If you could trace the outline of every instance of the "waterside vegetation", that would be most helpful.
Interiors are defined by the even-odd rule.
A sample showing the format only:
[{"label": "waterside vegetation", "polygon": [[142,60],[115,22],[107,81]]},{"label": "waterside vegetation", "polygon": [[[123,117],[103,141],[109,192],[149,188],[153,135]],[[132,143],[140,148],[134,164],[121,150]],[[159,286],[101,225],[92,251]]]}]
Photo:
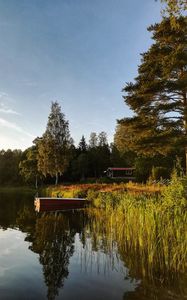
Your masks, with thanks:
[{"label": "waterside vegetation", "polygon": [[141,255],[144,262],[148,256],[149,270],[142,269],[142,274],[151,270],[159,274],[164,274],[165,269],[173,274],[173,272],[184,272],[186,267],[187,255],[187,215],[186,211],[187,205],[187,178],[178,176],[176,171],[174,171],[172,177],[170,185],[166,186],[154,185],[140,185],[131,183],[127,184],[99,185],[84,185],[74,186],[48,188],[47,191],[51,196],[74,197],[86,197],[91,201],[92,207],[91,212],[100,215],[97,218],[97,226],[104,227],[107,232],[111,237],[111,242],[114,238],[119,241],[120,247],[126,247],[132,252],[137,255]]},{"label": "waterside vegetation", "polygon": [[83,184],[57,185],[59,186],[52,185],[45,187],[41,189],[41,193],[44,195],[54,197],[62,197],[66,198],[71,197],[69,198],[75,197],[88,198],[86,199],[92,200],[98,196],[99,195],[113,194],[117,193],[119,194],[123,193],[134,194],[138,194],[142,193],[147,194],[155,194],[160,193],[163,188],[163,185],[159,183],[155,184],[144,184],[129,182],[127,183],[101,183]]}]

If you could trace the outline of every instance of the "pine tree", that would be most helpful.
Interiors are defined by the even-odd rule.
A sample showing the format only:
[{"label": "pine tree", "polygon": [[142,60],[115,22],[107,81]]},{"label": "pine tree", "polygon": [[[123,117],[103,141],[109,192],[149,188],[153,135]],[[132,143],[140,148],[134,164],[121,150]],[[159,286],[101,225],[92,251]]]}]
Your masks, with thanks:
[{"label": "pine tree", "polygon": [[186,153],[186,162],[187,160],[187,17],[180,16],[177,20],[178,27],[171,26],[170,19],[164,18],[160,24],[155,24],[148,29],[153,35],[154,43],[146,53],[142,54],[142,60],[138,70],[138,75],[135,79],[134,83],[128,83],[123,90],[125,94],[124,98],[127,105],[133,110],[134,114],[133,118],[125,118],[119,121],[117,129],[116,140],[117,144],[121,144],[126,143],[122,139],[128,132],[128,137],[126,144],[130,148],[138,153],[151,155],[159,153],[164,154],[171,153],[174,149],[183,147]]},{"label": "pine tree", "polygon": [[178,17],[182,14],[187,10],[187,4],[186,0],[161,0],[162,3],[166,3],[164,4],[166,5],[163,10],[164,15],[166,15],[172,18],[174,22],[174,23],[172,24],[176,24],[175,21],[176,21],[176,17]]}]

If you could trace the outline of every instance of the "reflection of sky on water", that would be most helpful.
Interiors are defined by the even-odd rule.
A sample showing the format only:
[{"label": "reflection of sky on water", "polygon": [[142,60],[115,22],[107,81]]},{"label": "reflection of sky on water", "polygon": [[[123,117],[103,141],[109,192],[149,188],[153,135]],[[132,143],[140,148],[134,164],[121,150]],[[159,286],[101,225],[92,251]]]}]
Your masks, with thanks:
[{"label": "reflection of sky on water", "polygon": [[[124,280],[124,278],[128,276],[128,271],[116,255],[113,256],[106,254],[101,250],[93,251],[91,241],[88,237],[84,246],[84,248],[78,233],[75,234],[74,249],[75,250],[73,255],[70,259],[68,268],[69,272],[68,277],[65,279],[63,288],[59,289],[59,294],[55,299],[75,299],[77,295],[81,299],[88,299],[88,294],[90,295],[89,299],[96,299],[96,291],[99,298],[102,295],[108,299],[122,299],[124,292],[133,291],[138,283],[132,279],[131,283],[129,278]],[[14,229],[7,229],[6,231],[0,230],[0,291],[1,299],[46,299],[46,288],[42,270],[42,266],[39,262],[39,255],[29,250],[28,248],[31,243],[25,241],[26,234]],[[16,298],[12,297],[16,294]]]},{"label": "reflection of sky on water", "polygon": [[[25,241],[26,234],[16,230],[9,229],[5,231],[0,230],[0,299],[39,299],[36,297],[45,295],[45,286],[43,282],[43,278],[42,269],[38,261],[38,256],[30,251],[28,249],[29,243]],[[27,297],[29,292],[29,298]]]}]

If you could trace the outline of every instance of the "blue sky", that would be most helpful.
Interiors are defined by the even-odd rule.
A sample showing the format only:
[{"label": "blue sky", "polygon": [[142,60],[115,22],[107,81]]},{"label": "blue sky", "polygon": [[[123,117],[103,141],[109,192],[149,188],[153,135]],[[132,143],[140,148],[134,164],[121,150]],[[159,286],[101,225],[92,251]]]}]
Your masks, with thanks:
[{"label": "blue sky", "polygon": [[42,0],[0,0],[0,149],[17,148],[24,149],[32,145],[32,141],[35,137],[40,136],[44,133],[50,108],[51,102],[57,100],[60,104],[64,113],[70,124],[70,132],[76,144],[84,133],[88,142],[91,131],[97,132],[106,131],[110,142],[112,141],[115,130],[116,120],[131,114],[128,108],[123,102],[121,90],[125,83],[133,80],[137,73],[137,67],[140,62],[140,53],[146,51],[152,42],[150,34],[146,29],[150,24],[160,21],[160,2],[152,0]]}]

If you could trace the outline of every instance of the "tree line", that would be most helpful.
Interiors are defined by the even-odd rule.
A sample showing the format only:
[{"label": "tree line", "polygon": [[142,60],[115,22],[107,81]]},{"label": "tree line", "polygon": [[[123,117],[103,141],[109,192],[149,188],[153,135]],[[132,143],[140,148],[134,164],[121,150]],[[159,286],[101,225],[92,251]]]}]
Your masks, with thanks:
[{"label": "tree line", "polygon": [[119,166],[130,163],[126,157],[120,154],[114,144],[109,144],[107,138],[107,134],[103,131],[98,134],[94,132],[91,133],[88,143],[83,135],[77,147],[74,144],[73,140],[70,135],[69,128],[69,124],[61,110],[61,108],[58,102],[52,102],[51,109],[48,119],[46,129],[42,137],[37,137],[33,142],[34,145],[24,151],[18,150],[9,150],[0,152],[0,185],[7,184],[23,184],[24,182],[38,185],[38,182],[43,183],[58,183],[59,181],[67,181],[71,182],[78,181],[93,180],[104,176],[103,172],[110,166]]},{"label": "tree line", "polygon": [[122,155],[117,149],[114,144],[109,144],[106,133],[103,131],[98,134],[91,132],[88,144],[83,134],[80,140],[79,145],[75,146],[69,131],[69,123],[66,119],[64,113],[62,113],[61,108],[58,102],[52,102],[51,108],[45,132],[41,137],[37,137],[33,142],[33,145],[24,151],[18,150],[14,150],[0,151],[0,185],[9,184],[13,184],[13,185],[26,183],[38,185],[38,183],[58,183],[59,181],[73,182],[91,180],[103,177],[104,173],[104,170],[111,166],[118,166],[131,164],[126,155]]}]

